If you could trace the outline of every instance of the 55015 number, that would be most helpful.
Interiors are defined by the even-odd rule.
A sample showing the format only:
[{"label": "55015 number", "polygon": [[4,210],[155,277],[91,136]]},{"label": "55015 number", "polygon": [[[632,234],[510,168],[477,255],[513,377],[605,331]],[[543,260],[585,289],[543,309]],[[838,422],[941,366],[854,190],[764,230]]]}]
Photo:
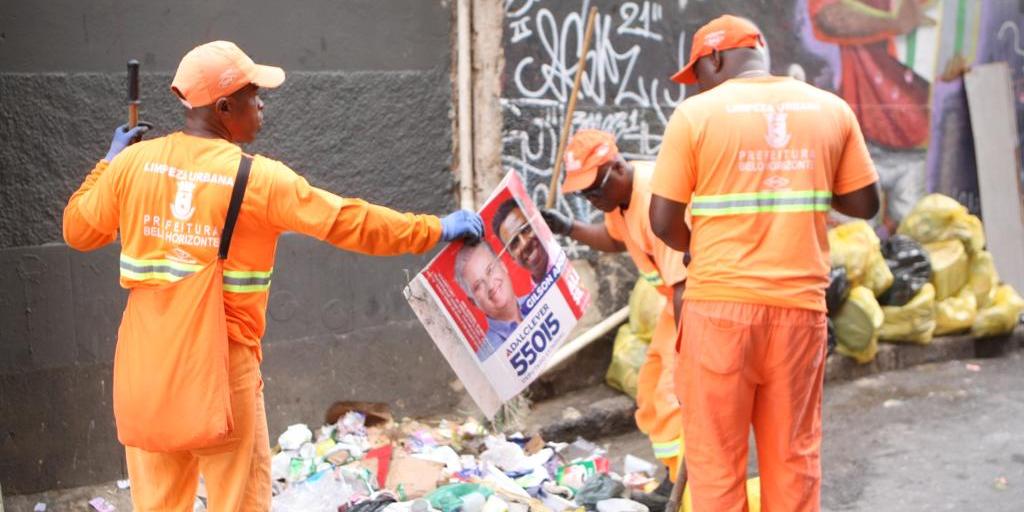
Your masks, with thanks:
[{"label": "55015 number", "polygon": [[529,339],[519,347],[518,351],[511,356],[510,361],[518,376],[523,376],[536,364],[540,355],[544,353],[560,330],[560,323],[553,313],[549,313],[542,324],[531,334]]}]

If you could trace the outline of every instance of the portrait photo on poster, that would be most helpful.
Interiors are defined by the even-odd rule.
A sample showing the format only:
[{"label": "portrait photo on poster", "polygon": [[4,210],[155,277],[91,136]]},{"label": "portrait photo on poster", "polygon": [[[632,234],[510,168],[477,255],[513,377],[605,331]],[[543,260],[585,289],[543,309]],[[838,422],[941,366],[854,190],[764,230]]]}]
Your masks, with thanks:
[{"label": "portrait photo on poster", "polygon": [[[589,296],[579,283],[579,278],[516,174],[510,173],[479,210],[485,224],[485,236],[478,244],[453,243],[442,250],[416,279],[422,279],[434,305],[456,334],[462,339],[461,350],[469,353],[503,399],[513,396],[539,374],[545,362],[577,322],[588,304]],[[443,353],[453,345],[437,343]]]}]

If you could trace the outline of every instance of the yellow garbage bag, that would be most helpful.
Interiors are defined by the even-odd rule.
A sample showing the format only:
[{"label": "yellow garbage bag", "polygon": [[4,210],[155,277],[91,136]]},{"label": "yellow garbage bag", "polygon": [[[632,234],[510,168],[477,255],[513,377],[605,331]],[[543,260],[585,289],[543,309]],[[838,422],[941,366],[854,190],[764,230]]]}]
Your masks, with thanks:
[{"label": "yellow garbage bag", "polygon": [[958,294],[940,301],[936,305],[936,326],[935,335],[942,335],[962,332],[966,331],[972,327],[977,314],[977,302],[975,296],[970,288],[964,287]]},{"label": "yellow garbage bag", "polygon": [[970,257],[968,284],[975,296],[979,310],[985,308],[989,307],[992,303],[999,285],[999,277],[991,254],[987,251],[979,251]]},{"label": "yellow garbage bag", "polygon": [[646,358],[646,353],[661,313],[668,299],[663,295],[646,279],[638,278],[630,295],[629,302],[629,322],[618,329],[613,348],[612,360],[606,372],[606,382],[610,386],[626,393],[635,399],[637,394],[637,382],[639,370]]},{"label": "yellow garbage bag", "polygon": [[666,297],[658,292],[657,288],[645,279],[639,277],[631,292],[629,300],[629,324],[634,334],[649,343],[652,337],[660,315],[667,301]]},{"label": "yellow garbage bag", "polygon": [[879,337],[882,341],[895,342],[907,342],[923,344],[928,344],[932,340],[934,331],[936,327],[935,298],[934,286],[930,283],[926,283],[908,303],[902,306],[881,306],[884,317],[883,324],[879,331]]},{"label": "yellow garbage bag", "polygon": [[1004,335],[1013,331],[1020,321],[1020,317],[1024,310],[1024,299],[1009,285],[1001,285],[995,292],[991,306],[978,312],[971,329],[971,334],[978,337]]},{"label": "yellow garbage bag", "polygon": [[[754,477],[746,480],[746,491],[748,507],[748,512],[761,512],[760,487],[760,481],[759,477]],[[693,512],[692,499],[690,487],[688,486],[684,490],[683,504],[680,512]]]},{"label": "yellow garbage bag", "polygon": [[878,333],[884,322],[884,313],[871,290],[861,285],[852,289],[846,302],[833,319],[837,343],[836,351],[854,359],[863,365],[873,360],[878,350]]},{"label": "yellow garbage bag", "polygon": [[870,289],[876,297],[885,292],[892,284],[894,278],[880,250],[880,240],[867,222],[862,219],[845,223],[830,230],[828,234],[832,266],[845,266],[850,284],[864,286]]},{"label": "yellow garbage bag", "polygon": [[629,395],[635,399],[637,395],[638,379],[639,370],[646,358],[646,353],[649,347],[650,338],[642,338],[633,333],[628,323],[619,328],[614,342],[611,362],[606,372],[605,380],[608,385]]},{"label": "yellow garbage bag", "polygon": [[970,214],[966,207],[950,197],[939,194],[931,194],[921,199],[899,226],[897,233],[909,236],[923,244],[942,241],[959,240],[964,243],[967,250],[972,254],[985,246],[985,237],[980,219]]},{"label": "yellow garbage bag", "polygon": [[963,244],[957,240],[944,241],[927,244],[923,247],[928,251],[933,270],[931,283],[935,286],[936,300],[942,301],[958,293],[967,284],[969,265],[967,254]]}]

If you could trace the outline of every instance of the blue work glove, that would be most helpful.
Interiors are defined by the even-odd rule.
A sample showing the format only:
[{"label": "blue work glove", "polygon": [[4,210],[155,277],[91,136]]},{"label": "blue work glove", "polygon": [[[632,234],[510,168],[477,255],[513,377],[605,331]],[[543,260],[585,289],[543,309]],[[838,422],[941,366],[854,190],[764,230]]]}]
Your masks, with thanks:
[{"label": "blue work glove", "polygon": [[132,144],[141,140],[142,135],[152,128],[151,123],[139,122],[137,126],[129,130],[127,123],[116,128],[111,143],[110,148],[104,159],[108,161],[112,161],[114,157],[127,147]]},{"label": "blue work glove", "polygon": [[458,239],[463,239],[470,244],[475,244],[483,237],[484,229],[483,221],[479,214],[466,210],[459,210],[446,216],[441,219],[442,230],[441,241],[448,242]]}]

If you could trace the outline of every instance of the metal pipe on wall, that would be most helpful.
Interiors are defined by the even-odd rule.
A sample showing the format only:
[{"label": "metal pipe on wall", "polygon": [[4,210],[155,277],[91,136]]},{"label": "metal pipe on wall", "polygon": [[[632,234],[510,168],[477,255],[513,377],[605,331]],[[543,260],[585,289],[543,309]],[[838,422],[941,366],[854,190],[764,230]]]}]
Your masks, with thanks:
[{"label": "metal pipe on wall", "polygon": [[623,307],[572,340],[565,343],[551,358],[541,375],[547,374],[561,363],[604,336],[628,320],[629,314],[629,305]]},{"label": "metal pipe on wall", "polygon": [[471,0],[458,0],[457,9],[457,54],[458,122],[459,162],[459,196],[460,207],[464,209],[475,210],[474,190],[473,153],[472,106],[472,86],[470,16]]}]

